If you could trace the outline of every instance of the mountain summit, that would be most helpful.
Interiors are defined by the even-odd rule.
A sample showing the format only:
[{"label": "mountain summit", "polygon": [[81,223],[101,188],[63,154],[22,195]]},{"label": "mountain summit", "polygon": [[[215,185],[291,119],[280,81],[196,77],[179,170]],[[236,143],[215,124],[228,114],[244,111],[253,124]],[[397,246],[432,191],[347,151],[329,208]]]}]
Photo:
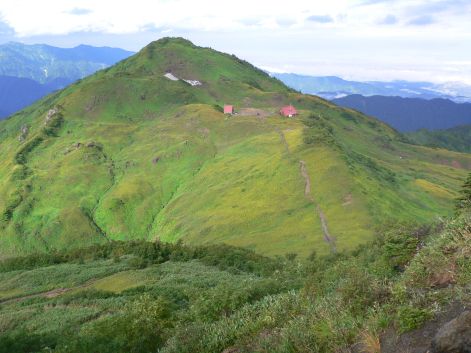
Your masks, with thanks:
[{"label": "mountain summit", "polygon": [[[119,240],[138,239],[182,240],[194,244],[223,242],[246,247],[268,255],[298,253],[305,256],[315,250],[320,253],[349,249],[372,238],[375,226],[390,221],[424,221],[435,215],[447,213],[465,174],[471,167],[471,155],[408,145],[393,128],[352,110],[340,108],[317,97],[298,93],[245,61],[209,48],[201,48],[182,38],[164,38],[148,45],[136,55],[45,98],[0,124],[0,256]],[[280,117],[280,107],[292,104],[299,114],[292,118]],[[234,105],[234,115],[223,115],[223,105]]]}]

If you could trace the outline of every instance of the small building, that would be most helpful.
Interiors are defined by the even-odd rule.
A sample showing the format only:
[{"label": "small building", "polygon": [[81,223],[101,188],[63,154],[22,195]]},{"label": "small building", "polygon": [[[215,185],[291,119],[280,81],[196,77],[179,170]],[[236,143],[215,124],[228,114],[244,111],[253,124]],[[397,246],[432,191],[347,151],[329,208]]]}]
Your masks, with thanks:
[{"label": "small building", "polygon": [[230,114],[230,115],[234,114],[234,109],[233,105],[224,105],[224,114]]},{"label": "small building", "polygon": [[280,113],[281,115],[286,117],[290,117],[290,118],[298,114],[296,109],[291,105],[287,106],[285,106],[280,109]]}]

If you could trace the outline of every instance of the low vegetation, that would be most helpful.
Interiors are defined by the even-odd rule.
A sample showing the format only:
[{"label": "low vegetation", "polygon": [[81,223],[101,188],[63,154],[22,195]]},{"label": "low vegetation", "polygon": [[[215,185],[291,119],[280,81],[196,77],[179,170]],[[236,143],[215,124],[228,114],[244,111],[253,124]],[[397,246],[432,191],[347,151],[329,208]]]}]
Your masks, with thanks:
[{"label": "low vegetation", "polygon": [[471,153],[471,125],[465,125],[443,130],[436,130],[432,131],[425,129],[421,129],[417,131],[407,133],[406,136],[411,142],[435,148],[443,148],[460,152]]},{"label": "low vegetation", "polygon": [[[384,335],[401,334],[418,328],[444,310],[453,302],[471,302],[469,283],[471,279],[471,210],[468,204],[460,203],[455,217],[426,226],[410,224],[396,225],[380,231],[375,240],[353,251],[321,256],[314,253],[305,261],[294,256],[267,258],[250,251],[223,245],[198,247],[137,241],[112,243],[74,250],[10,259],[2,262],[0,269],[0,352],[111,352],[213,353],[218,352],[337,352],[355,348],[369,352],[378,352]],[[470,186],[466,182],[460,200],[469,199]]]}]

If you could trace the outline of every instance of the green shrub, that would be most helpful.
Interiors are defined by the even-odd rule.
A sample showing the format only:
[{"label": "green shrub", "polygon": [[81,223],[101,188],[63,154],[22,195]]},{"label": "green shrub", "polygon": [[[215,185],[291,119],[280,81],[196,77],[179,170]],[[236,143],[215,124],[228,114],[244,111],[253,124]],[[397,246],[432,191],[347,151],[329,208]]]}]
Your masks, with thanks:
[{"label": "green shrub", "polygon": [[132,257],[132,258],[128,260],[128,265],[133,269],[142,269],[146,268],[149,264],[149,263],[147,260],[140,257]]},{"label": "green shrub", "polygon": [[471,173],[470,173],[464,183],[462,189],[460,196],[457,200],[456,203],[456,207],[459,211],[462,210],[467,210],[465,209],[471,210]]},{"label": "green shrub", "polygon": [[14,159],[17,164],[25,164],[26,162],[27,155],[34,150],[34,148],[38,146],[43,142],[44,138],[43,134],[39,134],[26,142],[21,147],[15,155]]},{"label": "green shrub", "polygon": [[155,352],[164,344],[167,333],[167,330],[171,327],[170,312],[170,306],[168,302],[161,298],[154,299],[147,295],[143,295],[136,301],[125,306],[123,313],[98,320],[83,329],[79,334],[72,337],[66,337],[63,341],[59,342],[59,346],[55,352],[60,353],[132,353]]},{"label": "green shrub", "polygon": [[25,330],[21,330],[13,333],[6,333],[4,334],[0,333],[0,353],[23,353],[42,352],[46,352],[56,347],[57,341],[57,336],[50,334],[38,334],[29,332]]},{"label": "green shrub", "polygon": [[390,267],[398,271],[403,271],[405,267],[411,260],[414,256],[417,250],[419,243],[418,237],[413,236],[406,230],[396,230],[398,231],[393,231],[385,235],[383,250],[383,257]]},{"label": "green shrub", "polygon": [[398,320],[399,330],[401,333],[409,331],[416,329],[420,327],[431,317],[431,313],[425,309],[421,309],[409,306],[406,306],[399,308],[398,315]]}]

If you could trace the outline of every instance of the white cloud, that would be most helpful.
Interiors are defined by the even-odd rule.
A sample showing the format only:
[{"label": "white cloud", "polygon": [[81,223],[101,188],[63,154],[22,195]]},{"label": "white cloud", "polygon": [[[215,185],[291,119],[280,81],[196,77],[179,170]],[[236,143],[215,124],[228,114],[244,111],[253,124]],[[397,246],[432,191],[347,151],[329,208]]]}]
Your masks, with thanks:
[{"label": "white cloud", "polygon": [[[371,79],[402,78],[455,79],[461,69],[461,80],[471,80],[469,65],[459,65],[471,57],[471,0],[292,0],[285,2],[269,0],[132,0],[40,0],[17,0],[0,2],[0,19],[5,23],[2,27],[14,29],[17,39],[28,41],[41,40],[54,42],[54,38],[69,38],[68,43],[78,44],[82,42],[98,45],[116,45],[136,50],[151,40],[166,35],[183,35],[199,44],[234,53],[267,67],[277,67],[284,71],[332,74]],[[68,42],[64,39],[60,43]]]},{"label": "white cloud", "polygon": [[[206,0],[133,0],[132,2],[120,0],[66,0],[18,0],[5,2],[0,5],[0,13],[8,24],[13,27],[19,36],[26,36],[50,34],[64,34],[80,31],[100,31],[108,33],[127,33],[138,32],[144,24],[152,24],[156,27],[168,27],[198,30],[238,30],[246,28],[281,28],[295,26],[301,27],[315,23],[319,25],[335,22],[338,27],[347,26],[354,31],[358,28],[371,28],[388,16],[407,17],[412,5],[423,10],[428,8],[432,13],[438,10],[451,12],[453,8],[444,6],[442,1],[409,0],[403,1],[374,1],[366,2],[359,0],[332,0],[328,1],[294,0],[286,2],[242,0],[234,1]],[[404,22],[413,22],[419,15],[428,18],[426,13],[417,13],[411,18],[405,18]],[[461,13],[455,11],[449,16],[463,17],[461,22],[469,19]],[[455,23],[445,18],[443,22]],[[437,3],[434,7],[432,3]]]}]

